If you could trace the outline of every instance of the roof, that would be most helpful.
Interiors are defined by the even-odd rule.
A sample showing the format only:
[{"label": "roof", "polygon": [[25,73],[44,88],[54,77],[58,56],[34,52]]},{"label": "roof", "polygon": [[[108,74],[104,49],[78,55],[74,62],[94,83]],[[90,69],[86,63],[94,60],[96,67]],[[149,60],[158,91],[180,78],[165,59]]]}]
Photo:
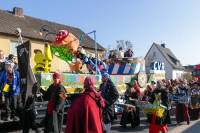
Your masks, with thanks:
[{"label": "roof", "polygon": [[[78,38],[82,35],[85,34],[83,31],[78,28],[73,27],[57,23],[45,20],[32,17],[25,15],[22,17],[14,15],[14,13],[13,12],[0,9],[0,33],[12,35],[15,35],[15,30],[16,28],[20,28],[22,32],[22,36],[26,38],[33,39],[38,39],[42,40],[44,39],[43,35],[42,37],[38,35],[39,30],[40,32],[41,27],[45,25],[49,25],[54,28],[57,32],[60,30],[68,30],[74,35]],[[80,45],[83,47],[91,49],[94,49],[94,40],[88,36],[84,36]],[[52,41],[54,40],[54,35],[49,35],[47,38],[47,40]],[[97,43],[97,49],[100,50],[104,50],[106,49],[99,44]]]},{"label": "roof", "polygon": [[[162,46],[158,44],[154,43],[153,42],[152,46],[155,45],[162,54],[171,65],[173,69],[185,70],[185,68],[176,57],[171,51],[171,50],[165,47],[165,48]],[[176,64],[178,61],[179,64],[178,65]]]},{"label": "roof", "polygon": [[194,70],[194,66],[196,65],[187,65],[189,66],[184,66],[186,70],[190,70],[190,71]]}]

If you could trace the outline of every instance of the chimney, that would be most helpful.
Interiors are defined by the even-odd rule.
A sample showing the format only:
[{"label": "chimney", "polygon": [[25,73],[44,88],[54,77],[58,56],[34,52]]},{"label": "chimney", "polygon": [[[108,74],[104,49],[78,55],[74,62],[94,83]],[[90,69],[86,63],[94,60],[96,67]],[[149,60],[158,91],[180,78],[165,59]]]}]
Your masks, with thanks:
[{"label": "chimney", "polygon": [[13,13],[17,16],[23,17],[24,16],[23,11],[23,9],[18,7],[14,7],[13,9]]},{"label": "chimney", "polygon": [[161,47],[165,48],[165,44],[164,43],[160,45],[163,46]]}]

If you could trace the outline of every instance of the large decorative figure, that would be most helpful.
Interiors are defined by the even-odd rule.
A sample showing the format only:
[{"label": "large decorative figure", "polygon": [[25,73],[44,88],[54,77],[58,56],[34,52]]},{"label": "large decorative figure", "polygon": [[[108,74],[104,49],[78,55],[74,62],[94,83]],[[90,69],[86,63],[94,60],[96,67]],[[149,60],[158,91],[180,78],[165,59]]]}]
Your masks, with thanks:
[{"label": "large decorative figure", "polygon": [[91,76],[89,76],[85,78],[84,85],[85,90],[73,103],[67,111],[67,120],[65,133],[103,133],[103,126],[102,109],[105,105],[104,100],[101,96],[99,92],[97,92],[94,86],[95,84],[95,78]]},{"label": "large decorative figure", "polygon": [[55,133],[61,133],[62,131],[63,120],[64,108],[66,96],[65,94],[66,92],[65,88],[61,85],[60,76],[60,74],[56,72],[56,73],[53,74],[53,79],[54,83],[50,85],[47,91],[42,91],[44,90],[40,89],[42,93],[46,95],[48,98],[49,104],[48,102],[48,107],[46,111],[46,115],[44,119],[44,124],[45,130],[44,128],[44,133],[54,132]]},{"label": "large decorative figure", "polygon": [[106,105],[104,109],[103,107],[103,118],[104,122],[106,125],[106,133],[110,133],[111,125],[111,123],[114,119],[115,112],[114,107],[114,102],[119,98],[119,94],[115,86],[111,80],[109,74],[107,73],[103,73],[102,76],[102,81],[103,83],[99,86],[101,87],[99,87],[102,93],[101,96],[102,94],[102,96],[105,100]]},{"label": "large decorative figure", "polygon": [[70,31],[64,30],[60,30],[55,36],[55,42],[53,42],[53,45],[59,46],[62,45],[66,47],[70,50],[73,52],[71,53],[76,53],[79,43],[79,41]]},{"label": "large decorative figure", "polygon": [[51,67],[52,57],[51,51],[50,49],[50,45],[47,43],[45,43],[44,48],[44,55],[41,50],[38,49],[34,50],[35,55],[34,60],[36,64],[37,65],[33,68],[33,72],[49,72]]},{"label": "large decorative figure", "polygon": [[[92,53],[91,52],[90,57],[89,59],[93,62],[91,63],[96,64],[96,61],[97,61],[97,66],[99,69],[101,73],[108,72],[107,68],[104,62],[100,60],[97,59],[97,60],[96,60],[95,55],[96,54]],[[94,69],[92,65],[88,64],[87,67],[90,73],[93,74]]]},{"label": "large decorative figure", "polygon": [[97,71],[97,75],[100,75],[101,73],[99,69],[92,61],[87,55],[84,49],[80,46],[79,46],[76,53],[76,57],[82,60],[84,64],[92,66],[91,67],[89,70],[90,73],[92,73],[92,72],[91,68],[96,71]]},{"label": "large decorative figure", "polygon": [[168,93],[163,89],[161,85],[161,81],[159,81],[157,82],[157,86],[156,88],[152,94],[150,99],[150,103],[155,104],[161,104],[168,108],[166,109],[161,117],[156,116],[155,114],[149,115],[148,114],[149,128],[149,133],[159,133],[161,131],[164,133],[166,133],[168,130],[168,128],[166,124],[171,124],[171,122],[169,114],[168,105],[169,107],[169,102]]}]

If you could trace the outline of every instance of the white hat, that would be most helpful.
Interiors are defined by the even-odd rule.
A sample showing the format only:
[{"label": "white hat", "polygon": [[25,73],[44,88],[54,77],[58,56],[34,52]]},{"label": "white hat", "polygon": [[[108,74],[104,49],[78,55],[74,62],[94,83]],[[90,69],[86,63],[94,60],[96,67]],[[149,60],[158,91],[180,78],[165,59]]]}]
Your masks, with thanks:
[{"label": "white hat", "polygon": [[90,56],[91,58],[95,58],[95,54],[93,53],[91,53]]},{"label": "white hat", "polygon": [[9,66],[14,67],[14,65],[15,65],[12,61],[9,60],[5,61],[5,65]]}]

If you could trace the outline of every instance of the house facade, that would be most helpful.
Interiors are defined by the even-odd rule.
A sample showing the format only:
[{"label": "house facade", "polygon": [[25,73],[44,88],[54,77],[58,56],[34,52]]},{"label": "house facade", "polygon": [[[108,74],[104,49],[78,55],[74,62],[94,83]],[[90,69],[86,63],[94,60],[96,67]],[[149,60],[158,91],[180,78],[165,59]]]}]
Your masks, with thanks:
[{"label": "house facade", "polygon": [[[7,57],[10,54],[15,54],[15,56],[17,52],[15,46],[19,44],[20,44],[19,37],[15,35],[15,30],[16,28],[20,28],[22,32],[23,41],[30,40],[31,44],[30,52],[31,58],[30,56],[30,61],[32,68],[37,64],[34,61],[34,57],[35,55],[34,50],[37,49],[41,50],[43,53],[44,49],[44,36],[39,36],[38,33],[39,33],[42,26],[47,25],[48,25],[54,28],[57,32],[60,30],[67,30],[69,31],[75,36],[79,39],[81,35],[85,34],[82,30],[78,28],[52,22],[45,20],[32,17],[23,14],[23,9],[18,7],[13,7],[13,11],[9,11],[0,9],[0,48],[4,53]],[[53,56],[52,64],[51,67],[51,71],[67,72],[70,71],[69,65],[64,61],[59,59],[55,56]],[[94,52],[95,47],[94,44],[94,40],[88,36],[84,36],[80,44],[85,50],[86,51],[95,53]],[[97,55],[99,59],[103,59],[106,49],[99,44],[97,43],[97,51],[98,55]],[[46,39],[47,42],[51,42],[54,41],[54,35],[48,35]]]},{"label": "house facade", "polygon": [[176,57],[171,51],[171,50],[165,47],[165,44],[161,44],[161,45],[154,43],[153,43],[146,55],[145,58],[146,66],[145,66],[147,74],[148,73],[150,73],[151,67],[151,63],[154,62],[160,62],[164,64],[164,69],[166,73],[166,78],[167,80],[172,79],[177,79],[181,77],[185,71],[185,67],[183,67],[179,60]]}]

